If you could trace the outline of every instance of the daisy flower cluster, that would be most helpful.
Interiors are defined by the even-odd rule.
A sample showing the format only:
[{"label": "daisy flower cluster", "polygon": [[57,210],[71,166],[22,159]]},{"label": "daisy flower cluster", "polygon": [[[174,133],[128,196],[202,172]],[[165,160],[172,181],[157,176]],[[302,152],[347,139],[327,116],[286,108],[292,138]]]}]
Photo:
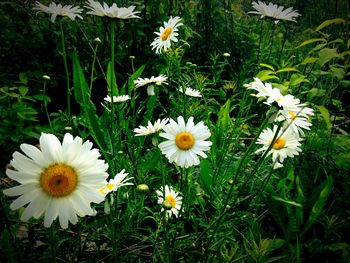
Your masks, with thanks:
[{"label": "daisy flower cluster", "polygon": [[256,151],[256,153],[264,152],[269,149],[268,155],[272,154],[272,158],[275,169],[282,167],[285,158],[297,155],[301,152],[301,142],[305,134],[305,130],[309,130],[312,125],[310,121],[310,116],[314,115],[313,110],[292,95],[291,94],[283,95],[278,88],[273,88],[270,83],[264,83],[258,78],[254,78],[253,82],[243,85],[247,88],[256,91],[252,96],[267,99],[263,102],[270,106],[277,103],[278,109],[277,116],[274,122],[281,123],[281,125],[274,124],[272,129],[267,127],[260,135],[256,143],[264,146]]}]

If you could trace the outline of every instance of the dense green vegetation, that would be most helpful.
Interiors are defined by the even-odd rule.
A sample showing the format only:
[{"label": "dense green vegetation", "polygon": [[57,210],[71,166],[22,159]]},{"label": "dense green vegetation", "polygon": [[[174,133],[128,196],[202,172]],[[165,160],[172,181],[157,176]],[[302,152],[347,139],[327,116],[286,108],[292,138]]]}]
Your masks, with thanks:
[{"label": "dense green vegetation", "polygon": [[[349,132],[350,66],[349,3],[343,0],[329,1],[275,0],[274,4],[292,8],[301,14],[294,22],[281,19],[277,24],[273,18],[247,13],[254,10],[249,0],[129,1],[105,1],[110,7],[114,2],[120,7],[134,6],[138,18],[122,19],[89,14],[86,1],[65,1],[60,4],[81,6],[83,19],[58,16],[53,23],[47,13],[33,9],[35,1],[0,1],[0,91],[1,197],[0,262],[6,262],[177,262],[348,262],[350,255],[349,222],[350,192],[350,139]],[[102,202],[91,202],[95,215],[89,217],[87,212],[77,213],[79,221],[66,227],[57,219],[48,227],[44,227],[46,213],[23,222],[20,218],[25,214],[27,202],[18,209],[9,208],[17,197],[3,194],[3,190],[25,183],[11,175],[23,163],[23,177],[31,166],[13,152],[23,152],[23,143],[37,146],[44,152],[45,144],[37,145],[44,134],[52,134],[62,142],[67,132],[92,143],[109,167],[99,173],[117,179],[125,168],[129,185],[123,185],[105,193]],[[188,124],[191,116],[200,129],[190,129],[175,138],[175,146],[186,152],[199,142],[205,145],[197,151],[200,163],[191,163],[195,158],[191,155],[188,167],[166,156],[167,129],[143,136],[134,129],[169,117],[180,126],[179,115]],[[175,17],[181,18],[176,42],[171,41],[171,47],[157,54],[151,45],[164,23]],[[300,117],[304,126],[296,131],[300,135],[293,138],[294,146],[288,146],[288,139],[281,139],[296,122],[295,117]],[[284,113],[285,105],[272,95],[299,100],[297,110]],[[153,76],[166,76],[165,81],[154,82],[154,96],[147,95],[147,79]],[[106,96],[129,95],[129,100],[116,103],[105,101]],[[169,185],[182,199],[171,199],[162,189]],[[275,160],[269,153],[279,154],[285,148],[289,157]],[[180,91],[188,87],[198,91],[200,98]],[[275,135],[268,139],[260,137],[269,129]],[[49,160],[50,167],[65,161]],[[46,191],[45,180],[36,183]],[[256,94],[269,87],[264,97]],[[60,156],[73,156],[68,150]],[[207,128],[211,136],[204,136]],[[42,178],[48,169],[40,172]]]}]

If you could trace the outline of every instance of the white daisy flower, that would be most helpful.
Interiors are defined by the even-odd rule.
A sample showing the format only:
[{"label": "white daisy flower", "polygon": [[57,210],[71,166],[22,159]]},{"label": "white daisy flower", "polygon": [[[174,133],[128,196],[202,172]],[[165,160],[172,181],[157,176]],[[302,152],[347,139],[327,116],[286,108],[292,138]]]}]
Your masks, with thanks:
[{"label": "white daisy flower", "polygon": [[98,1],[90,0],[88,0],[88,2],[86,8],[90,9],[91,10],[86,13],[98,16],[106,16],[112,18],[124,19],[137,18],[141,18],[137,16],[135,15],[141,12],[137,11],[134,11],[135,7],[136,6],[124,7],[118,7],[115,2],[110,6],[106,3],[104,1],[102,6]]},{"label": "white daisy flower", "polygon": [[252,3],[253,7],[256,11],[251,11],[247,13],[249,13],[261,15],[261,18],[265,17],[269,17],[273,19],[274,19],[276,24],[281,20],[286,20],[296,22],[296,18],[300,16],[300,14],[291,7],[284,10],[284,6],[279,6],[275,4],[269,3],[268,6],[265,2],[259,1],[258,2],[258,3],[254,2]]},{"label": "white daisy flower", "polygon": [[[185,94],[192,97],[202,97],[202,94],[198,90],[190,88],[191,87],[187,87],[185,90]],[[179,87],[179,89],[178,90],[183,93],[183,89],[184,91],[183,87]]]},{"label": "white daisy flower", "polygon": [[155,33],[157,36],[151,44],[153,50],[154,49],[156,48],[156,52],[157,54],[161,53],[162,50],[166,51],[170,48],[171,44],[171,41],[176,42],[179,40],[177,39],[178,33],[178,27],[182,25],[180,17],[174,17],[173,19],[172,15],[168,21],[169,22],[164,22],[164,27],[162,26],[160,27],[160,31]]},{"label": "white daisy flower", "polygon": [[[131,99],[129,95],[121,95],[119,96],[113,96],[113,103],[117,103],[126,101]],[[104,99],[105,101],[110,102],[111,102],[111,98],[108,94]]]},{"label": "white daisy flower", "polygon": [[137,134],[134,136],[146,136],[148,135],[157,133],[162,130],[169,121],[168,117],[164,119],[159,119],[153,124],[149,121],[148,120],[148,125],[145,127],[140,125],[139,128],[135,128],[134,131]]},{"label": "white daisy flower", "polygon": [[90,202],[99,203],[103,201],[104,197],[99,193],[99,189],[103,186],[108,176],[106,172],[108,166],[103,160],[97,159],[101,156],[97,149],[92,149],[93,144],[87,140],[84,144],[80,137],[74,137],[68,133],[65,134],[62,144],[55,135],[42,133],[40,137],[40,149],[34,146],[27,144],[21,144],[20,148],[27,156],[19,152],[13,153],[13,159],[10,164],[15,170],[7,169],[6,173],[8,177],[20,183],[20,185],[4,190],[4,194],[10,196],[19,196],[10,206],[11,210],[16,210],[28,204],[21,216],[21,220],[26,221],[31,217],[38,218],[44,214],[44,227],[50,227],[53,221],[58,217],[62,228],[67,228],[69,223],[76,224],[79,216],[93,215],[94,211],[90,206]]},{"label": "white daisy flower", "polygon": [[165,185],[164,189],[157,190],[156,192],[158,196],[158,204],[162,204],[163,206],[161,210],[161,211],[165,211],[163,210],[166,209],[166,214],[167,218],[171,217],[173,215],[176,217],[178,217],[179,212],[181,208],[182,202],[182,198],[178,192],[175,192],[171,186]]},{"label": "white daisy flower", "polygon": [[269,83],[265,83],[265,84],[258,78],[254,78],[254,81],[248,84],[244,84],[243,86],[249,89],[252,89],[257,91],[259,93],[251,95],[257,97],[263,97],[267,99],[267,101],[263,103],[270,105],[274,102],[278,102],[276,103],[281,107],[284,96],[283,96],[278,88],[273,88],[271,84]]},{"label": "white daisy flower", "polygon": [[133,179],[133,177],[128,177],[130,178],[125,179],[128,174],[129,173],[125,173],[125,169],[123,169],[120,173],[116,174],[114,178],[109,180],[109,181],[104,183],[106,184],[101,188],[100,187],[99,192],[105,195],[113,191],[117,191],[121,186],[132,185],[134,184],[126,181],[128,181]]},{"label": "white daisy flower", "polygon": [[179,116],[176,123],[174,120],[170,119],[170,123],[166,125],[163,129],[165,132],[160,134],[160,136],[167,139],[167,141],[160,143],[158,147],[159,147],[162,152],[168,159],[170,163],[174,162],[181,167],[185,167],[185,168],[196,165],[199,165],[200,161],[197,155],[199,155],[204,158],[208,156],[203,152],[209,150],[212,142],[205,140],[212,136],[207,126],[204,125],[203,121],[202,121],[195,125],[193,121],[193,117],[189,117],[187,124],[185,122],[182,116]]},{"label": "white daisy flower", "polygon": [[[268,154],[268,155],[272,154],[272,159],[275,165],[274,167],[275,169],[281,167],[283,162],[285,158],[290,157],[297,155],[301,152],[300,143],[301,140],[298,135],[294,133],[292,129],[287,128],[287,130],[281,129],[278,134]],[[256,153],[265,152],[269,148],[278,129],[278,125],[274,125],[273,130],[269,128],[265,129],[260,135],[256,143],[264,146],[257,150]]]},{"label": "white daisy flower", "polygon": [[62,6],[61,4],[57,4],[53,2],[48,5],[50,6],[46,6],[42,4],[38,1],[36,1],[34,9],[48,14],[51,15],[51,21],[54,22],[57,16],[64,16],[68,17],[72,20],[75,21],[76,16],[77,17],[81,19],[83,19],[84,18],[80,15],[82,11],[83,10],[79,7],[71,5],[66,5]]},{"label": "white daisy flower", "polygon": [[161,75],[157,77],[152,76],[151,78],[140,78],[140,77],[134,81],[135,87],[138,88],[147,85],[147,93],[150,97],[151,96],[155,95],[154,90],[154,84],[156,85],[169,84],[165,81],[169,78],[168,77],[164,75]]},{"label": "white daisy flower", "polygon": [[300,100],[289,94],[285,96],[281,102],[283,109],[279,111],[276,121],[284,121],[286,122],[285,126],[290,126],[293,131],[301,136],[304,136],[304,129],[309,130],[312,125],[309,120],[310,116],[314,115],[313,110],[305,105],[307,104],[300,104]]}]

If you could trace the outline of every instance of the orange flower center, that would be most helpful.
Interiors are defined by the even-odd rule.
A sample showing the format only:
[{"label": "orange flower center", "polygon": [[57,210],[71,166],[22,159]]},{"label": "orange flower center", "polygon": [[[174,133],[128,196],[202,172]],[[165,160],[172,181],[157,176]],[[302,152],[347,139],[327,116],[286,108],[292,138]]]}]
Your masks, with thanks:
[{"label": "orange flower center", "polygon": [[277,138],[274,143],[272,147],[274,149],[279,150],[283,148],[286,144],[286,140],[280,137],[281,138]]},{"label": "orange flower center", "polygon": [[163,41],[167,40],[169,36],[172,32],[173,31],[171,27],[168,27],[164,29],[160,37],[162,41]]},{"label": "orange flower center", "polygon": [[65,164],[55,164],[45,169],[42,173],[40,178],[40,182],[41,186],[45,192],[51,196],[56,197],[63,197],[68,195],[73,192],[77,185],[78,178],[75,170],[71,167]]},{"label": "orange flower center", "polygon": [[164,205],[165,206],[171,208],[175,208],[176,205],[176,201],[174,197],[170,195],[168,197],[167,195],[163,203]]},{"label": "orange flower center", "polygon": [[290,118],[293,120],[295,120],[296,116],[297,117],[295,113],[293,112],[289,112]]},{"label": "orange flower center", "polygon": [[194,146],[195,140],[192,134],[191,134],[187,132],[182,132],[178,134],[177,133],[175,140],[175,142],[178,148],[182,150],[188,150],[192,148]]}]

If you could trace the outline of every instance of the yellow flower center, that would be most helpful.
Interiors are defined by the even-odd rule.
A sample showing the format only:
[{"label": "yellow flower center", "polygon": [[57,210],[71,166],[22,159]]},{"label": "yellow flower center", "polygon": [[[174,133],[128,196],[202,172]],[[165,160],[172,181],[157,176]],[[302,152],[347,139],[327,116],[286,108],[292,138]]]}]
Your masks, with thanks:
[{"label": "yellow flower center", "polygon": [[296,116],[297,117],[295,113],[293,112],[289,112],[290,118],[293,120],[295,120]]},{"label": "yellow flower center", "polygon": [[175,140],[175,142],[178,148],[182,150],[188,150],[192,148],[194,146],[195,140],[192,134],[191,134],[187,132],[182,132],[178,134],[177,133]]},{"label": "yellow flower center", "polygon": [[174,197],[170,195],[166,196],[166,197],[163,203],[165,207],[171,208],[175,208],[176,205],[176,201]]},{"label": "yellow flower center", "polygon": [[169,36],[172,32],[173,31],[171,27],[168,27],[164,29],[160,37],[162,41],[163,41],[167,40]]},{"label": "yellow flower center", "polygon": [[45,192],[51,196],[56,197],[63,197],[68,195],[73,192],[77,185],[78,179],[77,175],[73,168],[65,164],[56,164],[49,167],[45,169],[42,173],[40,178],[40,182],[41,186]]},{"label": "yellow flower center", "polygon": [[281,138],[277,138],[274,143],[272,147],[274,149],[279,150],[283,148],[286,144],[286,140],[280,137]]}]

